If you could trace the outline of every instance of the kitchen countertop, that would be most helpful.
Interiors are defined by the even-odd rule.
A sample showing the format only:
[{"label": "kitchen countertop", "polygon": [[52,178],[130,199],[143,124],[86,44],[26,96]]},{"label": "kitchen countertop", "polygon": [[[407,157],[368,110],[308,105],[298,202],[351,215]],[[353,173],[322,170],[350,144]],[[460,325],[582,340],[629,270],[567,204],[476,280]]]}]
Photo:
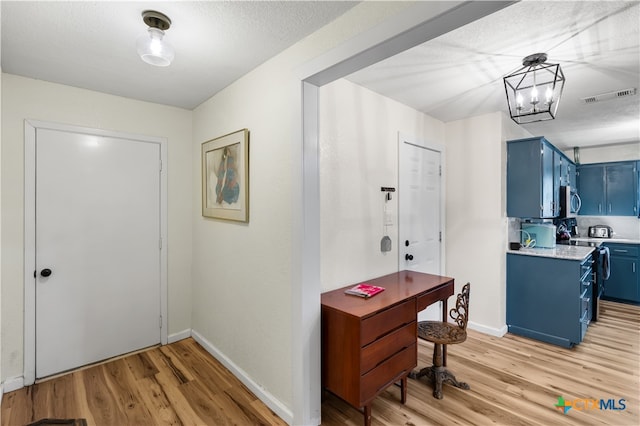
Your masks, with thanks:
[{"label": "kitchen countertop", "polygon": [[591,254],[595,248],[595,247],[561,245],[557,244],[555,248],[521,248],[518,250],[507,250],[508,254],[524,255],[533,256],[548,257],[560,259],[581,261]]},{"label": "kitchen countertop", "polygon": [[613,243],[639,244],[640,244],[640,239],[622,238],[617,237],[611,238],[599,238],[577,237],[572,237],[571,240],[582,241],[593,242],[608,243],[606,242]]}]

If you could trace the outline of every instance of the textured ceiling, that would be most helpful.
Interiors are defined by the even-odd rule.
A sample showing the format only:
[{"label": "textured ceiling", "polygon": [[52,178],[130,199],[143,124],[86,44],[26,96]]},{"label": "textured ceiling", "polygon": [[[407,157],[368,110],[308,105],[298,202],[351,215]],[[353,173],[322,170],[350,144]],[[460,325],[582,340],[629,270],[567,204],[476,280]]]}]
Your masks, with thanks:
[{"label": "textured ceiling", "polygon": [[[294,1],[250,1],[48,2],[5,1],[0,1],[2,12],[2,67],[4,72],[147,101],[192,109],[244,74],[353,7],[358,2]],[[545,135],[560,148],[640,141],[640,95],[585,105],[580,98],[640,86],[640,5],[638,1],[529,1],[525,0],[349,76],[350,80],[424,112],[445,122],[500,110],[507,112],[502,77],[520,66],[522,58],[536,52],[548,52],[550,62],[561,63],[567,82],[556,120],[524,125],[533,135]],[[168,15],[174,21],[165,38],[176,48],[176,58],[169,68],[157,68],[142,62],[136,54],[135,43],[137,37],[146,33],[140,12],[153,8]]]},{"label": "textured ceiling", "polygon": [[[141,2],[89,1],[66,2],[58,1],[1,1],[2,13],[2,72],[148,101],[192,109],[252,69],[342,14],[358,2],[292,1],[184,1],[178,2],[156,1]],[[148,9],[157,10],[169,16],[173,23],[164,38],[176,48],[176,58],[170,67],[154,67],[141,61],[136,52],[136,39],[148,29],[141,19],[141,12]]]},{"label": "textured ceiling", "polygon": [[351,75],[348,79],[446,122],[500,110],[508,114],[502,77],[519,68],[524,57],[533,53],[544,52],[549,56],[548,62],[560,64],[567,80],[556,120],[523,125],[533,134],[546,136],[560,148],[640,141],[640,95],[585,105],[580,98],[633,87],[640,89],[640,2],[546,1],[523,1]]}]

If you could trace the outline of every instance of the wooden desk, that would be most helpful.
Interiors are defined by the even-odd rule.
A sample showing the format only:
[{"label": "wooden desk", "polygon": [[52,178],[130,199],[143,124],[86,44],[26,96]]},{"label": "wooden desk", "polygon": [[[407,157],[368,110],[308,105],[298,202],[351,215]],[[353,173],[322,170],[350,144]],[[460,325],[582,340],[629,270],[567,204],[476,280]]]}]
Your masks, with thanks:
[{"label": "wooden desk", "polygon": [[408,271],[403,271],[366,281],[365,283],[384,287],[385,291],[367,299],[345,294],[344,290],[356,284],[321,294],[322,322],[322,386],[363,412],[365,425],[371,425],[371,405],[374,398],[390,385],[399,381],[401,388],[401,402],[406,403],[407,376],[417,364],[417,313],[437,301],[443,301],[443,321],[447,315],[447,299],[454,293],[454,278]]}]

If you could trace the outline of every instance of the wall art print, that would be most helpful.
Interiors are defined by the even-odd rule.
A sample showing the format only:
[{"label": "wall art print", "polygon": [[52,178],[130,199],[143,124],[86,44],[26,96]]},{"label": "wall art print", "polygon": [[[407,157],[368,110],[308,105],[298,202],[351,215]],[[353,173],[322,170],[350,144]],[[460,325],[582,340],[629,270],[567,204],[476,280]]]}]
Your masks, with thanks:
[{"label": "wall art print", "polygon": [[206,217],[243,222],[249,222],[249,129],[243,129],[236,132],[202,143],[202,215]]}]

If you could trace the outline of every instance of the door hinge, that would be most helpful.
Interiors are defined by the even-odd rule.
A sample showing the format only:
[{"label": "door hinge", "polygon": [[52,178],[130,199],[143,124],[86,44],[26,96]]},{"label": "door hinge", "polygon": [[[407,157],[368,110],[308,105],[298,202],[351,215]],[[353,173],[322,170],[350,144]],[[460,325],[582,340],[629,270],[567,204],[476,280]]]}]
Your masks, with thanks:
[{"label": "door hinge", "polygon": [[159,162],[159,169],[161,172],[163,168],[163,164],[161,159]]},{"label": "door hinge", "polygon": [[159,249],[162,250],[162,244],[163,246],[162,238],[160,238],[159,241]]},{"label": "door hinge", "polygon": [[162,316],[160,316],[159,319],[159,328],[162,328]]},{"label": "door hinge", "polygon": [[440,164],[439,169],[439,176],[442,176],[442,167]]},{"label": "door hinge", "polygon": [[439,235],[439,242],[443,241],[442,240],[442,233],[440,230]]}]

